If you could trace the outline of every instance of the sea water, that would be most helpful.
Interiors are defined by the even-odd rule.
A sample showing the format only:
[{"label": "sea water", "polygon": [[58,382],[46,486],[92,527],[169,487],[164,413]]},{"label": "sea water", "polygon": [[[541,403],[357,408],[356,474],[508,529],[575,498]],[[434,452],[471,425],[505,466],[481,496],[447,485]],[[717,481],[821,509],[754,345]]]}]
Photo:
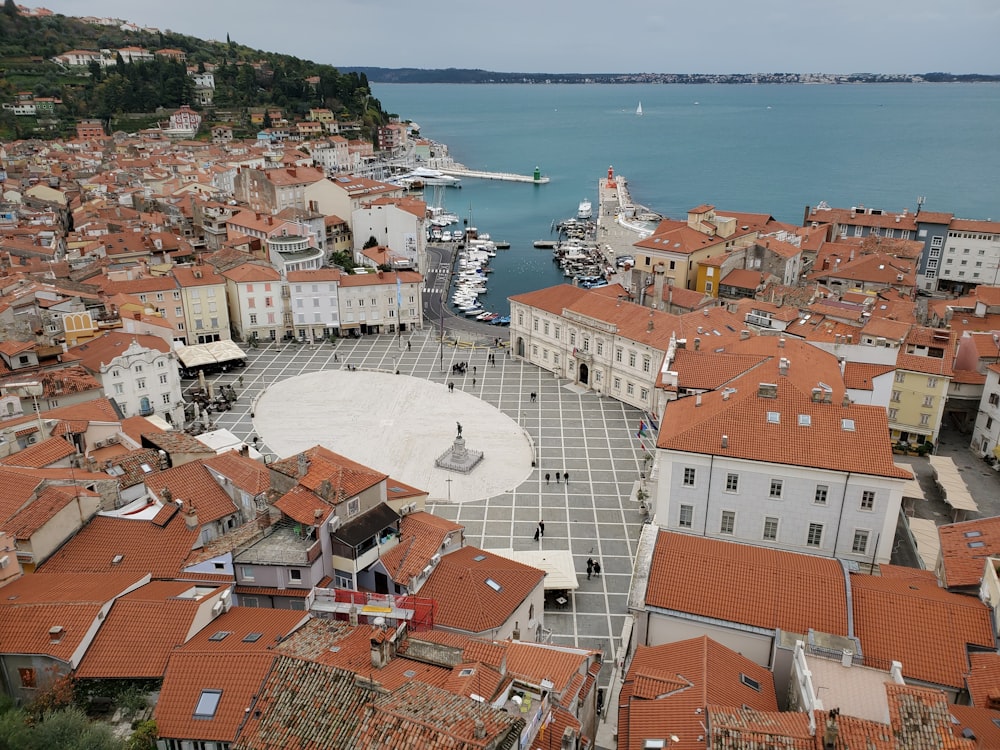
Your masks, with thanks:
[{"label": "sea water", "polygon": [[[799,226],[806,207],[824,200],[834,207],[869,206],[891,211],[914,210],[920,196],[925,210],[950,212],[962,218],[1000,219],[1000,146],[993,133],[1000,118],[1000,84],[728,85],[533,85],[372,84],[385,110],[418,123],[422,136],[447,145],[453,158],[471,169],[531,174],[537,165],[550,182],[544,186],[464,178],[461,188],[440,191],[447,208],[497,240],[511,241],[512,249],[498,251],[484,307],[506,314],[508,296],[565,281],[550,252],[531,247],[534,240],[552,238],[551,223],[574,215],[581,199],[597,200],[597,182],[611,166],[627,179],[633,201],[669,218],[684,219],[689,208],[708,203],[720,210],[764,213]],[[641,100],[643,115],[635,115]]]}]

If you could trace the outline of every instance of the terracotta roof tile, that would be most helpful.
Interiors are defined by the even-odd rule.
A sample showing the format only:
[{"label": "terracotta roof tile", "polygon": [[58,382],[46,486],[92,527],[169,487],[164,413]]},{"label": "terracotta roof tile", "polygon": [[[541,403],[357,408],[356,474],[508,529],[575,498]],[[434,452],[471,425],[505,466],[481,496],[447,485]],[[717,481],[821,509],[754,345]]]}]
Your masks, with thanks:
[{"label": "terracotta roof tile", "polygon": [[78,497],[89,497],[95,500],[94,505],[99,506],[100,497],[95,493],[87,490],[71,487],[48,486],[29,504],[0,525],[0,529],[21,542],[27,540],[35,533]]},{"label": "terracotta roof tile", "polygon": [[[0,598],[0,642],[3,652],[9,654],[45,654],[76,666],[74,659],[80,656],[79,649],[86,639],[90,629],[99,623],[98,613],[109,603],[132,588],[146,582],[143,577],[131,573],[50,575],[36,572],[7,584],[4,588],[4,596]],[[49,630],[55,627],[63,628],[61,635],[54,643]]]},{"label": "terracotta roof tile", "polygon": [[[471,633],[482,633],[500,627],[515,610],[543,580],[545,572],[473,547],[464,547],[443,557],[420,590],[420,596],[437,600],[435,624]],[[495,582],[497,588],[491,587],[487,581]]]},{"label": "terracotta roof tile", "polygon": [[836,635],[846,635],[848,626],[846,590],[842,568],[836,560],[704,538],[690,535],[661,531],[658,536],[652,560],[646,596],[646,605],[769,629],[779,629],[804,635],[811,629]]},{"label": "terracotta roof tile", "polygon": [[978,587],[984,573],[985,559],[1000,554],[1000,517],[989,517],[940,526],[937,529],[941,547],[945,586],[951,589],[966,587]]},{"label": "terracotta roof tile", "polygon": [[211,590],[204,592],[198,599],[181,597],[195,587],[191,583],[171,581],[155,581],[117,600],[109,612],[101,629],[82,660],[76,673],[79,678],[134,679],[158,679],[163,676],[171,651],[185,642],[195,621],[201,599],[210,594]]},{"label": "terracotta roof tile", "polygon": [[[906,575],[883,577],[851,574],[856,634],[861,642],[866,664],[885,669],[894,659],[902,663],[904,677],[926,683],[959,688],[964,686],[967,644],[993,649],[995,644],[988,607],[976,598],[947,592],[939,586],[931,571],[914,571]],[[894,627],[886,628],[885,622],[892,622]]]},{"label": "terracotta roof tile", "polygon": [[463,526],[426,512],[415,512],[403,517],[400,523],[400,542],[382,557],[382,562],[395,582],[408,587],[411,579],[428,565],[432,556],[440,552],[442,544],[450,534],[464,530]]},{"label": "terracotta roof tile", "polygon": [[953,704],[948,709],[957,722],[953,729],[955,733],[962,735],[966,729],[971,731],[975,739],[975,747],[979,750],[987,750],[1000,747],[1000,711],[961,705]]},{"label": "terracotta roof tile", "polygon": [[[149,574],[158,579],[173,579],[180,574],[188,554],[198,540],[198,529],[190,530],[186,528],[182,514],[175,512],[164,525],[157,524],[157,519],[146,521],[98,516],[92,520],[40,567],[43,572],[56,574],[77,573],[106,573],[125,572],[136,575]],[[123,557],[117,562],[113,561],[119,555]]]},{"label": "terracotta roof tile", "polygon": [[76,453],[76,448],[65,439],[61,437],[52,437],[9,456],[1,461],[6,465],[41,468],[63,460]]},{"label": "terracotta roof tile", "polygon": [[992,652],[969,652],[969,670],[966,676],[966,684],[972,705],[981,708],[994,708],[1000,705],[1000,653]]},{"label": "terracotta roof tile", "polygon": [[193,506],[197,514],[200,526],[236,514],[237,509],[232,500],[219,485],[201,461],[195,461],[148,475],[146,481],[147,488],[163,500],[163,489],[168,487],[175,502],[183,501],[186,510]]},{"label": "terracotta roof tile", "polygon": [[241,454],[237,451],[228,451],[213,458],[205,459],[203,463],[211,470],[228,478],[235,486],[251,495],[255,496],[266,492],[270,486],[270,477],[267,467],[261,463]]}]

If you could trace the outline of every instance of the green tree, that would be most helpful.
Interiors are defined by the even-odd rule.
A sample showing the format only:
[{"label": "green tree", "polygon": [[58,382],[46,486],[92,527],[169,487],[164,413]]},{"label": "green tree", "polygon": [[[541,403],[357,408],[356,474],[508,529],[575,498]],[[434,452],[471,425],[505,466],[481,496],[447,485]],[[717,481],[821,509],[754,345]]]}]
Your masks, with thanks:
[{"label": "green tree", "polygon": [[15,17],[19,15],[19,12],[15,0],[4,0],[3,13],[9,17]]}]

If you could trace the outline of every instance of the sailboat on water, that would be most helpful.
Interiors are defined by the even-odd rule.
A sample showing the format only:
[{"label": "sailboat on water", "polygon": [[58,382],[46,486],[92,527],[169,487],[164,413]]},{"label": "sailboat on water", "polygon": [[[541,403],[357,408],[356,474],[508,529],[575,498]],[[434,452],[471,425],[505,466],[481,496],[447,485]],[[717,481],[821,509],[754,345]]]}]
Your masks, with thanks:
[{"label": "sailboat on water", "polygon": [[641,101],[639,101],[635,114],[637,115],[635,116],[642,116],[643,114]]}]

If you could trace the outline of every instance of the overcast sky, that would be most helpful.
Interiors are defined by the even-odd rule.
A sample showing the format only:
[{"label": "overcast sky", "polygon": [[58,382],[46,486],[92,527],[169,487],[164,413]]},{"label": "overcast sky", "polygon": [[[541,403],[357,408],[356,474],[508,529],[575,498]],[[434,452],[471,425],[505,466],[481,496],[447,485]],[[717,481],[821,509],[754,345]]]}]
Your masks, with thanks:
[{"label": "overcast sky", "polygon": [[312,0],[213,2],[209,0],[172,0],[157,2],[126,0],[48,0],[43,6],[66,15],[108,16],[208,39],[233,40],[252,47],[344,67],[353,66],[437,68],[476,68],[505,72],[777,72],[1000,73],[1000,55],[996,41],[1000,28],[1000,2],[993,0],[719,0],[711,4],[671,0],[419,0]]}]

